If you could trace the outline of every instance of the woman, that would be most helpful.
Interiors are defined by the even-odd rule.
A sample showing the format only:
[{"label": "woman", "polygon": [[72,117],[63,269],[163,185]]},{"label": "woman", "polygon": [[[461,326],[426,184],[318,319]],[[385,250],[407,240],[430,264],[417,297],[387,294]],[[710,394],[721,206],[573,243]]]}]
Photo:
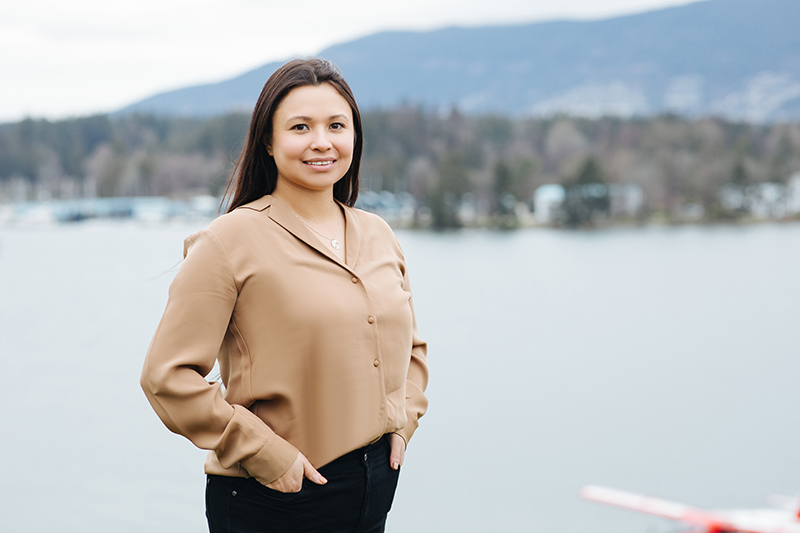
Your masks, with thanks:
[{"label": "woman", "polygon": [[[358,193],[362,135],[360,115],[351,90],[334,66],[321,59],[289,61],[269,78],[257,102],[243,150],[229,187],[234,191],[228,212],[185,241],[184,261],[171,286],[167,306],[146,357],[141,384],[152,406],[167,426],[209,452],[205,465],[207,479],[206,512],[211,532],[383,531],[407,444],[428,404],[423,392],[427,383],[426,344],[417,336],[407,272],[401,249],[389,226],[378,217],[353,208]],[[204,380],[218,359],[223,384]]]}]

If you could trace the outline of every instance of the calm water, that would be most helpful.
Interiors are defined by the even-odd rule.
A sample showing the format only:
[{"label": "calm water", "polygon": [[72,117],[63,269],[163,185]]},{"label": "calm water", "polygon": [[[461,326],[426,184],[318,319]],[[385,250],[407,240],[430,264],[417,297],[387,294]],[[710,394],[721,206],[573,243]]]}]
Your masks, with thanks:
[{"label": "calm water", "polygon": [[[390,532],[483,532],[652,533],[670,530],[670,524],[582,502],[576,492],[588,482],[648,493],[710,507],[760,506],[767,493],[800,493],[800,327],[800,225],[729,228],[682,228],[570,233],[543,230],[501,234],[482,232],[451,234],[399,233],[411,270],[421,335],[430,342],[431,407],[409,449],[389,527]],[[199,225],[143,226],[126,223],[95,223],[46,229],[0,228],[0,360],[2,364],[0,464],[0,529],[4,532],[204,532],[202,452],[162,427],[137,385],[145,350],[166,302],[167,288],[181,255],[182,239]]]}]

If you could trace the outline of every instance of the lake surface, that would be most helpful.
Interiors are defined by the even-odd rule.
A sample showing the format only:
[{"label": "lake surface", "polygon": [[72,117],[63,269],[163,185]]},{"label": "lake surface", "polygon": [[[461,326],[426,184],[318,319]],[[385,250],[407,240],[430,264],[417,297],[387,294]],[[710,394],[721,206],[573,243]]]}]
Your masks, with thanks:
[{"label": "lake surface", "polygon": [[[398,232],[410,267],[420,333],[430,344],[430,409],[409,447],[388,532],[486,532],[651,533],[673,530],[669,523],[580,501],[578,488],[590,483],[661,496],[703,507],[759,507],[768,493],[800,493],[800,225],[759,226],[623,229],[584,233],[532,230],[504,234],[476,231],[448,234]],[[2,364],[0,464],[0,530],[7,532],[205,532],[202,464],[205,453],[167,430],[152,411],[137,383],[143,357],[166,302],[168,285],[181,259],[183,238],[201,227],[200,223],[147,226],[130,223],[95,222],[44,229],[0,228],[0,360]]]}]

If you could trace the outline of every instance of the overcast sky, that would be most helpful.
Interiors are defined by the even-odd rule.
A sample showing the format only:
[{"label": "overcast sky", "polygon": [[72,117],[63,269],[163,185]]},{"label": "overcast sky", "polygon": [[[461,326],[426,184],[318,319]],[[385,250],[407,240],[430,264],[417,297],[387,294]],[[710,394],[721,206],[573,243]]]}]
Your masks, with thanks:
[{"label": "overcast sky", "polygon": [[690,3],[695,0],[470,0],[406,0],[402,2],[383,2],[372,0],[149,0],[125,1],[91,0],[5,0],[0,8],[0,122],[15,121],[27,116],[55,119],[113,110],[164,90],[229,78],[268,62],[317,53],[327,46],[387,29],[431,29],[451,25],[476,25],[526,22],[558,18],[595,19]]}]

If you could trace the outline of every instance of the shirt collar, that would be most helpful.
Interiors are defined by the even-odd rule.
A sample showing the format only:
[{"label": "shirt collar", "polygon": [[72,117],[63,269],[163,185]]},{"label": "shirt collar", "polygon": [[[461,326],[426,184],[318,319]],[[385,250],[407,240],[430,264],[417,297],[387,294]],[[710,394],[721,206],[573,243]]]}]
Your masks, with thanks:
[{"label": "shirt collar", "polygon": [[302,221],[298,218],[284,201],[271,195],[266,195],[259,199],[244,205],[240,207],[260,211],[267,211],[269,218],[300,240],[329,259],[355,274],[354,269],[357,262],[360,250],[360,225],[354,210],[337,202],[344,212],[345,216],[344,230],[345,234],[345,263],[341,262]]},{"label": "shirt collar", "polygon": [[258,199],[242,205],[238,208],[251,209],[257,211],[262,211],[271,205],[272,195],[265,195]]}]

